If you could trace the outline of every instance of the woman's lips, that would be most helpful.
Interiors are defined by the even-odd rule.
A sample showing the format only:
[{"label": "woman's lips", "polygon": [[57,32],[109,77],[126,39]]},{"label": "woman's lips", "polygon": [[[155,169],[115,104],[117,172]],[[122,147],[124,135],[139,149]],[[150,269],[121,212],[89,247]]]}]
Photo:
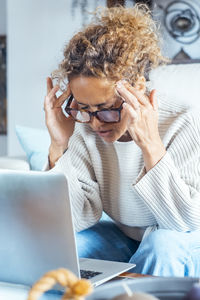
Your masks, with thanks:
[{"label": "woman's lips", "polygon": [[112,131],[112,128],[111,130],[97,131],[96,132],[99,136],[104,137],[106,137],[110,135]]}]

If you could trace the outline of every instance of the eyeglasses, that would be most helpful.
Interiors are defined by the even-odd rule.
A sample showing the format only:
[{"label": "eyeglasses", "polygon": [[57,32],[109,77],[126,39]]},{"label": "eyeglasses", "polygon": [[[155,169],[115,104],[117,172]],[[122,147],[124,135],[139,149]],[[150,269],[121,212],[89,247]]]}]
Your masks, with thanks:
[{"label": "eyeglasses", "polygon": [[66,116],[70,115],[75,121],[82,123],[89,123],[94,116],[100,121],[106,123],[116,123],[120,122],[121,118],[121,111],[123,108],[123,103],[126,101],[122,101],[121,105],[117,108],[114,108],[98,110],[94,112],[87,111],[82,109],[75,109],[70,107],[71,104],[74,99],[72,94],[67,101],[66,101],[62,107],[63,112]]}]

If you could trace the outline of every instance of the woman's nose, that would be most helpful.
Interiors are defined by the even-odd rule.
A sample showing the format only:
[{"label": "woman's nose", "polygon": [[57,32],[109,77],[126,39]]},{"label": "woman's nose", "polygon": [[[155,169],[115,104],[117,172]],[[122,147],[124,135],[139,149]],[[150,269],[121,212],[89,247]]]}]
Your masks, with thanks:
[{"label": "woman's nose", "polygon": [[90,123],[90,124],[93,129],[94,130],[98,130],[101,125],[102,127],[102,123],[103,123],[105,122],[101,122],[96,116],[92,116]]}]

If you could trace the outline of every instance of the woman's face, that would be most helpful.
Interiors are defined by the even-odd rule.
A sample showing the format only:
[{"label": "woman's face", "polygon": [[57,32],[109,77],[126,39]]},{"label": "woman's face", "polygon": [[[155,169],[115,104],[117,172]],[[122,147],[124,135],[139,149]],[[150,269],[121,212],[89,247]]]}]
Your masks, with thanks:
[{"label": "woman's face", "polygon": [[[80,76],[70,80],[70,87],[75,100],[78,104],[78,108],[93,112],[99,110],[113,107],[118,108],[121,104],[123,100],[115,91],[115,82],[105,79],[101,79],[93,77],[86,77]],[[102,138],[107,142],[113,142],[120,139],[127,131],[127,121],[122,108],[121,115],[121,121],[118,123],[105,123],[99,120],[95,117],[92,117],[89,126]]]}]

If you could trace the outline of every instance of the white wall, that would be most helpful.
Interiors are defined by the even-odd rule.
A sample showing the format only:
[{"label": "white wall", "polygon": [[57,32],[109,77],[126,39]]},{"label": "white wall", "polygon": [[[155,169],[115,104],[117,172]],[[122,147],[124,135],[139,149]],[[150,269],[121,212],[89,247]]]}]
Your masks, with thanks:
[{"label": "white wall", "polygon": [[[0,0],[0,35],[5,35],[6,33],[6,0]],[[8,154],[7,153],[7,136],[5,135],[0,135],[0,156]]]},{"label": "white wall", "polygon": [[[45,128],[44,119],[43,102],[46,90],[45,79],[56,67],[62,56],[62,52],[64,45],[81,26],[82,20],[80,8],[75,10],[75,16],[71,16],[71,3],[73,0],[17,0],[7,0],[7,4],[8,20],[7,24],[8,42],[8,155],[21,155],[23,152],[17,140],[15,133],[15,124],[27,126]],[[105,1],[88,0],[90,5],[89,9],[93,10],[96,5],[105,5]]]}]

